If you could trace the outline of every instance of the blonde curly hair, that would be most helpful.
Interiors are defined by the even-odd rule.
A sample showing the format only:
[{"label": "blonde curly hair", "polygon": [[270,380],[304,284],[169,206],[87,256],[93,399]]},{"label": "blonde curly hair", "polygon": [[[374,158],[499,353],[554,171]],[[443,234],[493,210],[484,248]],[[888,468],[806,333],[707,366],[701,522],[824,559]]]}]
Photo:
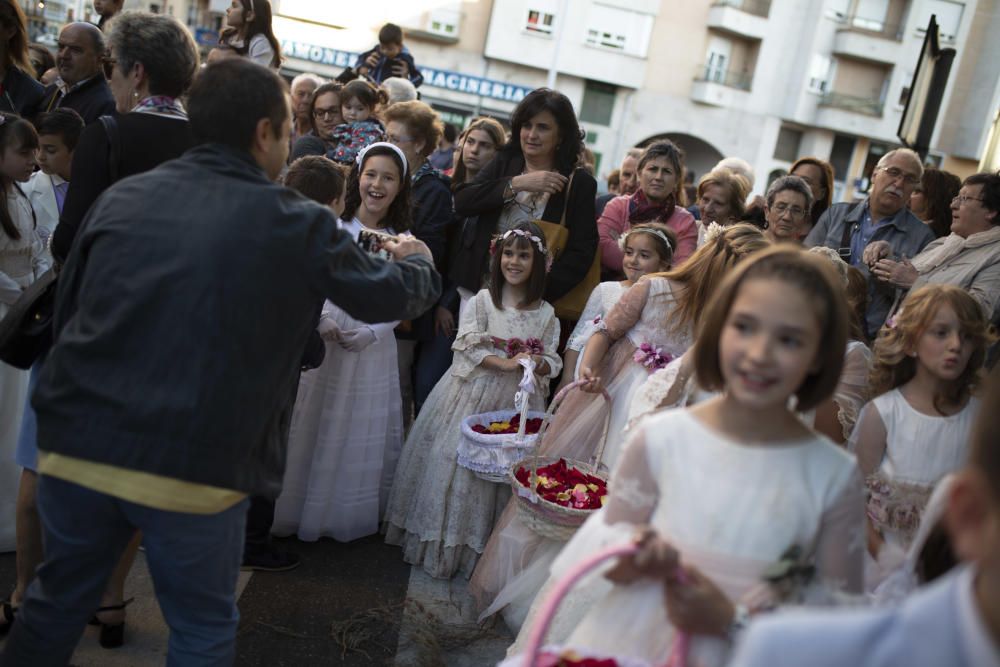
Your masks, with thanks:
[{"label": "blonde curly hair", "polygon": [[897,313],[889,319],[879,332],[873,347],[873,364],[870,376],[870,384],[873,398],[905,384],[916,376],[917,364],[915,349],[920,338],[932,322],[939,309],[945,305],[950,306],[957,315],[963,334],[968,337],[974,347],[966,367],[958,378],[948,384],[934,399],[935,408],[942,412],[942,407],[960,405],[974,392],[979,383],[986,350],[992,338],[988,328],[988,323],[978,302],[962,288],[950,285],[937,284],[924,286],[908,294]]}]

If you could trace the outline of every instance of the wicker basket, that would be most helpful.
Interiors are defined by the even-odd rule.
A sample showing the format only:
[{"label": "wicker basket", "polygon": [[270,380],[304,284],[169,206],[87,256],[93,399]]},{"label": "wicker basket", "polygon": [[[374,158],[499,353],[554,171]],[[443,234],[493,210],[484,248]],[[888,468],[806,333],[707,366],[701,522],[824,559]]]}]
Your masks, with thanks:
[{"label": "wicker basket", "polygon": [[[562,457],[539,457],[538,452],[543,438],[558,407],[569,392],[584,385],[586,381],[578,380],[568,385],[555,396],[541,426],[533,455],[515,463],[508,469],[507,478],[515,495],[518,518],[533,531],[545,538],[564,541],[569,539],[577,529],[595,510],[584,510],[567,507],[543,499],[537,493],[537,469],[556,462]],[[600,392],[607,404],[608,409],[604,420],[602,437],[592,462],[584,462],[566,459],[567,465],[601,478],[605,483],[609,480],[607,470],[601,464],[610,425],[611,411],[611,397],[603,388]],[[530,487],[523,486],[516,478],[517,469],[526,466],[531,467]]]},{"label": "wicker basket", "polygon": [[[543,654],[560,655],[568,649],[573,649],[575,653],[583,657],[607,659],[612,657],[620,667],[651,667],[647,661],[633,657],[617,656],[596,656],[584,649],[562,646],[548,646],[543,648],[543,641],[560,604],[576,583],[606,561],[618,557],[635,553],[638,547],[635,543],[624,545],[611,546],[581,561],[556,583],[548,597],[544,600],[531,629],[524,654],[504,661],[500,667],[535,667],[540,664]],[[688,638],[683,633],[679,633],[665,667],[687,667]]]},{"label": "wicker basket", "polygon": [[[482,434],[472,430],[475,425],[487,426],[492,422],[511,420],[517,413],[511,410],[474,414],[462,420],[461,433],[457,450],[457,461],[459,465],[471,471],[483,480],[498,483],[507,483],[507,472],[513,463],[524,458],[530,454],[537,440],[538,434]],[[544,418],[545,414],[541,412],[526,412],[523,421],[535,418]]]}]

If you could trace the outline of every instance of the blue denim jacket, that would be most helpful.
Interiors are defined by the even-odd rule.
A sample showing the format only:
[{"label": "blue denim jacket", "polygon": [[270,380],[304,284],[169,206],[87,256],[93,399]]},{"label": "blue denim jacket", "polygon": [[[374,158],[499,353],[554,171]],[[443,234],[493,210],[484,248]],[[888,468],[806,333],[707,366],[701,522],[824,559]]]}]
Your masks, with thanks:
[{"label": "blue denim jacket", "polygon": [[283,409],[297,382],[302,355],[326,297],[359,321],[378,322],[413,318],[432,307],[440,293],[440,279],[429,259],[420,256],[390,263],[368,257],[336,224],[331,211],[268,179],[249,154],[217,145],[203,145],[144,174],[124,179],[101,195],[89,212],[60,275],[55,316],[57,339],[43,369],[33,403],[38,415],[39,450],[259,495],[278,495],[284,470]]},{"label": "blue denim jacket", "polygon": [[[912,258],[935,238],[930,228],[904,207],[891,219],[877,226],[869,242],[884,240],[888,242],[895,256]],[[846,225],[850,227],[849,241],[858,230],[869,200],[863,202],[834,204],[824,212],[805,240],[806,247],[824,246],[840,251]],[[896,289],[871,277],[865,264],[857,257],[854,265],[865,274],[868,284],[868,308],[866,314],[866,333],[873,339],[885,320],[896,297]]]}]

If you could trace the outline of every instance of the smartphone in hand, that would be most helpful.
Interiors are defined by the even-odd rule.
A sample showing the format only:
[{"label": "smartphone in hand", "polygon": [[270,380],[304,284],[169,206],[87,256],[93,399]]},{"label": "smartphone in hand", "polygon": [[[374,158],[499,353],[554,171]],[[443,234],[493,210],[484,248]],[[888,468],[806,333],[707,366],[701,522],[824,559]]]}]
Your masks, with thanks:
[{"label": "smartphone in hand", "polygon": [[384,247],[385,242],[389,240],[397,240],[397,237],[392,235],[367,229],[364,229],[359,232],[357,243],[364,251],[373,256],[387,260],[391,260],[392,256]]}]

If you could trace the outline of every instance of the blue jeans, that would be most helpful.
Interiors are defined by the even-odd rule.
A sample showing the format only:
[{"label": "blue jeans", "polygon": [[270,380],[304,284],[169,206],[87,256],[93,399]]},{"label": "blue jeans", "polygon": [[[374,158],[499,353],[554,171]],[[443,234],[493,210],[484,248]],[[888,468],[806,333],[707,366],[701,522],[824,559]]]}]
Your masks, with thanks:
[{"label": "blue jeans", "polygon": [[168,512],[132,503],[42,474],[38,487],[38,504],[43,527],[45,558],[28,590],[0,660],[2,666],[62,667],[68,663],[88,620],[99,605],[103,591],[121,555],[136,530],[142,530],[146,556],[160,608],[170,628],[167,666],[191,667],[232,665],[235,655],[235,637],[239,616],[235,600],[235,589],[242,556],[247,499],[218,514],[203,515]]},{"label": "blue jeans", "polygon": [[430,340],[421,342],[417,351],[414,376],[414,393],[415,412],[418,413],[436,384],[451,366],[453,359],[453,353],[451,347],[455,340],[455,335],[448,337],[436,332]]}]

